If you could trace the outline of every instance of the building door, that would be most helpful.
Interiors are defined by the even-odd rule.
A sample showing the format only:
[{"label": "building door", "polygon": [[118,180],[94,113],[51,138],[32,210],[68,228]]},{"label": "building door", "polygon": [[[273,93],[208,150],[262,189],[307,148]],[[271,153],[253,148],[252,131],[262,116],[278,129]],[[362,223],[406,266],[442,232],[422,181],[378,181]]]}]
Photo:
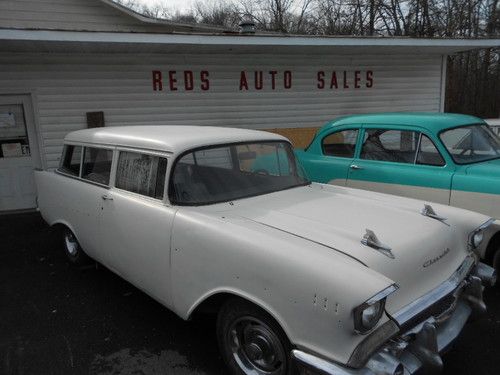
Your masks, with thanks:
[{"label": "building door", "polygon": [[33,119],[33,112],[30,95],[0,95],[0,211],[4,211],[30,209],[36,207],[36,194],[33,171],[35,167],[41,167],[36,134]]}]

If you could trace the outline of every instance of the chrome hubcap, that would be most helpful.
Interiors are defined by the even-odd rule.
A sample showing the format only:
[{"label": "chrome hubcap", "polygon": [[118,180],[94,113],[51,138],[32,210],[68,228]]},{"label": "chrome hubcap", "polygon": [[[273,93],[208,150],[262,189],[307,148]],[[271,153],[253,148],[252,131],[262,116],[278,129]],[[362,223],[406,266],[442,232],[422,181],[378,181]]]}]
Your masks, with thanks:
[{"label": "chrome hubcap", "polygon": [[279,339],[273,331],[263,322],[258,319],[251,317],[246,317],[236,320],[230,327],[228,340],[234,358],[245,374],[280,374],[284,373],[286,356],[285,351]]},{"label": "chrome hubcap", "polygon": [[70,232],[66,232],[64,237],[65,245],[67,251],[71,256],[75,256],[78,250],[78,244],[76,239],[72,233]]}]

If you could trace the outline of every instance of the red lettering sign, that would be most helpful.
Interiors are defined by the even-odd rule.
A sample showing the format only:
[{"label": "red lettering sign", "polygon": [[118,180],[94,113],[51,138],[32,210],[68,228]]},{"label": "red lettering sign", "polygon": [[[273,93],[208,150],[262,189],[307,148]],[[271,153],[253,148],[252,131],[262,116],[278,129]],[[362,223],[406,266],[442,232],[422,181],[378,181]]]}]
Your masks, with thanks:
[{"label": "red lettering sign", "polygon": [[[254,90],[259,91],[267,89],[275,90],[279,87],[287,90],[292,88],[293,78],[293,73],[289,70],[284,71],[272,70],[265,74],[262,70],[258,71],[248,72],[244,71],[240,71],[239,86],[239,91],[245,91]],[[374,74],[372,70],[368,70],[364,72],[360,70],[349,71],[343,70],[339,78],[336,71],[334,70],[330,72],[320,71],[316,71],[316,88],[322,90],[327,88],[328,81],[330,82],[329,89],[339,89],[339,79],[343,89],[359,89],[363,86],[367,88],[372,88],[374,84]],[[167,74],[168,78],[168,90],[172,92],[184,89],[184,91],[194,91],[198,89],[202,91],[206,91],[210,90],[209,71],[205,70],[200,71],[198,76],[193,70],[184,70],[180,73],[175,70],[169,70]],[[152,83],[153,91],[163,91],[163,73],[159,70],[152,70]],[[253,83],[248,81],[248,77],[253,78]]]}]

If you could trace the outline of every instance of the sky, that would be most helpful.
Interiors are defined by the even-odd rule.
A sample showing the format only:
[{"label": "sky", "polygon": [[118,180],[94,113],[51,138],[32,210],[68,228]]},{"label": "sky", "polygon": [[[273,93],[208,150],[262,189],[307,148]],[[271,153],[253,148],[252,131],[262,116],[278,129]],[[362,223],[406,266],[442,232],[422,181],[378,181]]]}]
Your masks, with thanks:
[{"label": "sky", "polygon": [[196,0],[162,0],[164,1],[158,0],[138,0],[136,1],[142,4],[148,4],[152,5],[159,2],[167,4],[170,8],[174,10],[178,10],[182,12],[184,12],[191,9],[192,5],[195,1]]}]

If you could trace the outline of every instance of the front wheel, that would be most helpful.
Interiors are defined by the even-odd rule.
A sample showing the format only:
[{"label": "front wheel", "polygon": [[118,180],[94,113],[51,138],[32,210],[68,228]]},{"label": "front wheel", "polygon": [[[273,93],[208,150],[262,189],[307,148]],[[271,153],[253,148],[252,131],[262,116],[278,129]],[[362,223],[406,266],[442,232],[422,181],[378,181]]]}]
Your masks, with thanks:
[{"label": "front wheel", "polygon": [[225,304],[218,314],[217,323],[217,336],[221,353],[226,364],[233,375],[286,375],[292,373],[291,346],[283,331],[271,316],[258,307],[242,300],[234,299]]},{"label": "front wheel", "polygon": [[77,266],[82,266],[90,263],[90,259],[85,253],[81,247],[73,232],[68,228],[64,228],[62,231],[62,241],[63,249],[67,258],[69,262]]}]

